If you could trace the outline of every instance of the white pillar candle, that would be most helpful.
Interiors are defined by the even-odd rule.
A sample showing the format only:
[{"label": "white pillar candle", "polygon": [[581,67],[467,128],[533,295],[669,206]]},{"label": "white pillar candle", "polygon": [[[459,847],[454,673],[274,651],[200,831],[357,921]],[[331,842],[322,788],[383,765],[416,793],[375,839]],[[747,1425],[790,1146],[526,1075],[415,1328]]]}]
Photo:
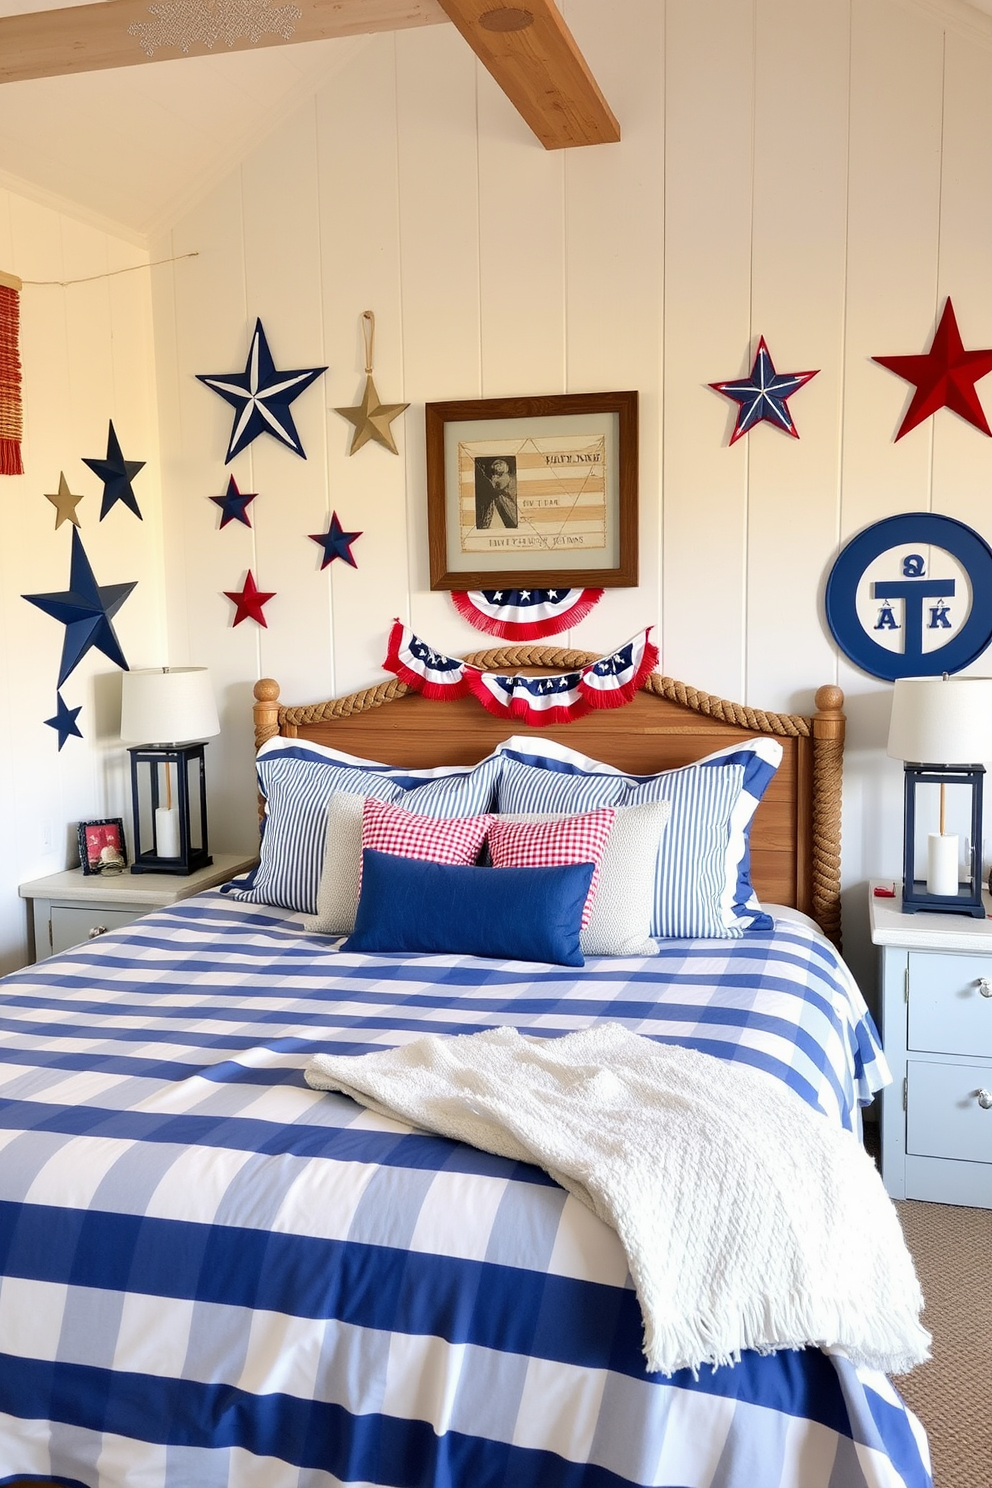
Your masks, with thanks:
[{"label": "white pillar candle", "polygon": [[958,892],[959,872],[959,838],[957,834],[947,834],[931,833],[928,837],[928,855],[927,892],[932,895],[949,896],[956,896]]},{"label": "white pillar candle", "polygon": [[177,810],[166,807],[159,807],[155,813],[155,823],[157,855],[164,858],[178,858],[180,854],[179,815]]}]

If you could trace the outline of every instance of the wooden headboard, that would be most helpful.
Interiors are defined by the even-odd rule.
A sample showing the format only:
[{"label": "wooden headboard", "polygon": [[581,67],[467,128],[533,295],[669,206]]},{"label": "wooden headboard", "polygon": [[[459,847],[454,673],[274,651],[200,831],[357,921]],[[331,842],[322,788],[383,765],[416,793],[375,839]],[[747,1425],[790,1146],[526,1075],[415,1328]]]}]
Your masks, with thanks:
[{"label": "wooden headboard", "polygon": [[[814,716],[767,713],[722,700],[654,673],[633,701],[621,709],[594,711],[568,725],[532,731],[536,738],[550,737],[623,770],[642,775],[683,765],[743,738],[761,734],[777,737],[784,747],[783,762],[756,813],[751,832],[752,881],[762,900],[795,906],[813,916],[833,943],[840,945],[840,828],[842,760],[845,724],[842,689],[828,685],[817,690]],[[426,700],[393,677],[367,690],[318,704],[290,707],[279,704],[279,683],[267,678],[256,683],[254,713],[256,748],[272,736],[299,737],[390,764],[417,767],[476,763],[511,733],[526,732],[520,724],[491,717],[472,697],[439,703]],[[464,659],[483,669],[505,671],[569,671],[598,660],[594,654],[539,646],[520,646],[473,653]]]}]

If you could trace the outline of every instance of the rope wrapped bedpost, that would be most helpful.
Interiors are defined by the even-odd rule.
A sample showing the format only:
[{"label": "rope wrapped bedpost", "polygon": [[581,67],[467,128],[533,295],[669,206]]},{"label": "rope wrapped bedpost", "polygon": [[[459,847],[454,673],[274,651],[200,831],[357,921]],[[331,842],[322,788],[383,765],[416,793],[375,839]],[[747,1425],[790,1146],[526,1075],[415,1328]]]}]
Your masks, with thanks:
[{"label": "rope wrapped bedpost", "polygon": [[843,753],[846,721],[843,711],[844,693],[838,686],[824,685],[814,694],[817,711],[812,720],[814,761],[812,883],[813,915],[831,941],[840,949],[841,945],[840,858]]},{"label": "rope wrapped bedpost", "polygon": [[279,733],[279,684],[272,678],[263,678],[256,682],[253,690],[255,700],[253,712],[256,751],[270,738]]}]

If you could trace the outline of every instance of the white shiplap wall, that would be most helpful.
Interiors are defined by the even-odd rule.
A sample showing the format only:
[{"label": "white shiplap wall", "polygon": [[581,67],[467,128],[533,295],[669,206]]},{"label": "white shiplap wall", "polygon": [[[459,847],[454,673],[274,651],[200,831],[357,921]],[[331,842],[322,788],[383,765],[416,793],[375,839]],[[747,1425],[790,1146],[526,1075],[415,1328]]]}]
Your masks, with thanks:
[{"label": "white shiplap wall", "polygon": [[[925,349],[944,296],[952,294],[967,346],[992,345],[988,161],[992,156],[992,40],[906,0],[567,0],[565,15],[623,125],[622,144],[566,153],[544,153],[451,27],[380,36],[152,249],[154,258],[196,250],[200,257],[154,271],[155,341],[159,380],[172,660],[209,663],[219,680],[226,731],[211,747],[211,801],[219,846],[249,846],[254,813],[246,707],[257,675],[277,676],[286,701],[308,701],[376,681],[392,615],[400,614],[437,647],[459,651],[479,638],[427,584],[422,404],[433,399],[637,387],[641,395],[641,586],[613,593],[563,642],[600,651],[655,622],[665,671],[713,692],[772,709],[809,710],[816,685],[838,679],[850,699],[844,873],[848,891],[848,944],[859,971],[868,966],[862,884],[870,873],[898,873],[900,770],[883,756],[889,690],[840,661],[822,622],[822,586],[839,545],[863,525],[896,511],[936,509],[964,519],[992,538],[992,442],[945,412],[897,445],[892,442],[909,389],[869,357]],[[252,527],[216,528],[230,413],[193,375],[242,367],[255,315],[262,316],[278,366],[328,365],[327,375],[293,405],[309,460],[261,439],[232,466],[241,489],[258,491]],[[762,333],[780,370],[822,369],[791,404],[802,438],[795,442],[764,425],[729,449],[732,408],[706,385],[747,369]],[[373,445],[348,458],[350,427],[331,410],[358,401],[362,383],[360,313],[377,313],[376,383],[383,399],[412,403],[398,424],[400,459]],[[332,508],[360,538],[357,573],[337,562],[322,574],[308,533],[322,530]],[[263,631],[249,622],[233,630],[225,589],[239,588],[250,565],[261,588],[276,590]]]}]

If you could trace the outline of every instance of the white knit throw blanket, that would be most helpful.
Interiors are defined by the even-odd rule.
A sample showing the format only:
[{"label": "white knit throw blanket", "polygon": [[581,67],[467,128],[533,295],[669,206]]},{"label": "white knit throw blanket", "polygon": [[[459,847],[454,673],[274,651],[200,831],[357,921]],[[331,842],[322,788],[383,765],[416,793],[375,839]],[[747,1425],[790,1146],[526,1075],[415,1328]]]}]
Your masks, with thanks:
[{"label": "white knit throw blanket", "polygon": [[563,1037],[531,1039],[508,1027],[466,1036],[427,1036],[404,1046],[360,1056],[315,1055],[305,1073],[311,1087],[345,1092],[370,1109],[506,1157],[537,1163],[616,1231],[625,1249],[644,1320],[644,1350],[649,1370],[664,1372],[737,1362],[742,1351],[836,1345],[857,1363],[899,1374],[928,1358],[929,1335],[918,1320],[924,1301],[893,1205],[861,1144],[768,1074],[691,1050],[659,1044],[607,1022]]}]

